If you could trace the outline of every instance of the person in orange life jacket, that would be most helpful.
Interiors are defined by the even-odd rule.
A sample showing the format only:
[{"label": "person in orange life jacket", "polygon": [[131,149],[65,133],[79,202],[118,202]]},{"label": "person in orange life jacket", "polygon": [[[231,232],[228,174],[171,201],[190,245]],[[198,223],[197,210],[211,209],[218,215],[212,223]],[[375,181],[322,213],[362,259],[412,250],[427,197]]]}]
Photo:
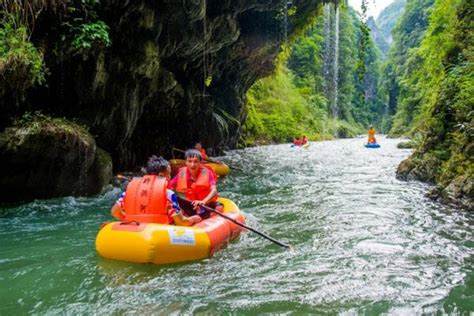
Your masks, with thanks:
[{"label": "person in orange life jacket", "polygon": [[302,140],[301,140],[298,138],[294,138],[293,140],[293,144],[296,146],[301,146],[302,144]]},{"label": "person in orange life jacket", "polygon": [[181,207],[190,215],[196,214],[204,219],[209,217],[210,213],[200,206],[205,205],[218,210],[222,210],[222,205],[217,200],[218,195],[216,183],[216,176],[211,169],[201,164],[202,158],[200,152],[194,149],[190,149],[185,152],[186,163],[186,167],[180,168],[176,176],[169,183],[168,187],[192,202],[188,205],[182,202]]},{"label": "person in orange life jacket", "polygon": [[373,126],[370,126],[369,130],[368,131],[368,143],[376,143],[375,132],[375,128],[374,130]]},{"label": "person in orange life jacket", "polygon": [[303,145],[307,144],[308,143],[308,139],[307,136],[303,136],[301,143]]},{"label": "person in orange life jacket", "polygon": [[[172,190],[166,189],[166,197],[169,207],[168,214],[168,223],[172,223],[173,221],[182,225],[189,226],[201,219],[197,216],[193,218],[188,218],[183,215],[180,208],[176,194]],[[147,166],[141,169],[145,176],[155,175],[159,178],[164,178],[166,182],[170,179],[171,169],[168,161],[163,158],[153,155],[148,159]],[[125,208],[126,200],[126,192],[123,192],[118,200],[111,209],[112,216],[122,221],[126,219],[126,212]]]},{"label": "person in orange life jacket", "polygon": [[202,146],[203,145],[199,142],[197,143],[196,143],[194,148],[200,152],[201,156],[202,159],[207,160],[208,158],[206,151]]}]

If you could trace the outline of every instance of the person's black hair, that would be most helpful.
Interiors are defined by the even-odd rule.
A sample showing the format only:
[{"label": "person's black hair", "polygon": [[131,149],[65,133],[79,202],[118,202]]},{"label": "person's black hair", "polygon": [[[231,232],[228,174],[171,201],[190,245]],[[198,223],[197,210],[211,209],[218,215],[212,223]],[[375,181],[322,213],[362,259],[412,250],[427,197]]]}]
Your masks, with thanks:
[{"label": "person's black hair", "polygon": [[188,149],[185,153],[185,158],[192,158],[197,157],[199,160],[200,161],[202,160],[202,156],[200,152],[198,150],[194,149]]},{"label": "person's black hair", "polygon": [[166,171],[169,166],[169,162],[161,156],[159,157],[155,155],[152,155],[148,160],[145,168],[143,168],[145,173],[148,174],[158,174],[162,172]]}]

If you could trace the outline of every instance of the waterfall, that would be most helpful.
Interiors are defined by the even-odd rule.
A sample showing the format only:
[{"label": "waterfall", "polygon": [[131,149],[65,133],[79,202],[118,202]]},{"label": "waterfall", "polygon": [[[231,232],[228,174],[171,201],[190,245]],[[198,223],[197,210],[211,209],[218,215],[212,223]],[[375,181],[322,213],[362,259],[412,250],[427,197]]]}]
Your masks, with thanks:
[{"label": "waterfall", "polygon": [[288,31],[288,5],[287,0],[284,0],[284,42],[286,46],[287,41]]},{"label": "waterfall", "polygon": [[339,55],[339,6],[335,4],[335,11],[334,34],[334,55],[333,78],[334,96],[332,108],[332,113],[334,118],[338,118],[339,114],[338,101],[338,81]]},{"label": "waterfall", "polygon": [[339,93],[338,89],[339,83],[339,39],[340,13],[338,5],[326,4],[324,7],[324,35],[323,58],[324,90],[325,95],[328,101],[328,108],[329,112],[333,118],[338,118],[340,115],[340,111],[338,103],[339,97]]},{"label": "waterfall", "polygon": [[288,24],[289,26],[288,18],[289,14],[288,9],[289,7],[290,9],[293,4],[291,0],[282,0],[281,5],[283,10],[282,14],[282,19],[283,25],[282,29],[283,35],[283,43],[286,44],[287,44],[288,36]]},{"label": "waterfall", "polygon": [[331,77],[331,69],[330,65],[331,55],[331,9],[330,4],[324,4],[324,35],[323,58],[323,75],[325,79],[323,85],[324,93],[328,100],[332,100],[333,99],[328,97],[331,95],[331,88],[328,80],[326,79]]}]

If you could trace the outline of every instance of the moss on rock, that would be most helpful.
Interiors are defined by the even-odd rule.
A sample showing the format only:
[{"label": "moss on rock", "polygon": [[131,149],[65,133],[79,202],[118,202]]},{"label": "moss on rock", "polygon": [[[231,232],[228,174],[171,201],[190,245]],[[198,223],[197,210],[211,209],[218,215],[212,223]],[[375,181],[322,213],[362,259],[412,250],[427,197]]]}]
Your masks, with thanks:
[{"label": "moss on rock", "polygon": [[406,142],[401,142],[397,144],[397,148],[402,149],[410,149],[415,147],[415,143],[412,141],[404,141]]},{"label": "moss on rock", "polygon": [[89,195],[99,193],[110,180],[112,175],[112,165],[110,157],[106,152],[97,147],[94,139],[86,129],[75,123],[62,119],[37,114],[24,116],[0,135],[0,159],[3,163],[0,167],[0,201],[5,202],[12,202],[25,201],[37,198],[47,198],[70,195]]}]

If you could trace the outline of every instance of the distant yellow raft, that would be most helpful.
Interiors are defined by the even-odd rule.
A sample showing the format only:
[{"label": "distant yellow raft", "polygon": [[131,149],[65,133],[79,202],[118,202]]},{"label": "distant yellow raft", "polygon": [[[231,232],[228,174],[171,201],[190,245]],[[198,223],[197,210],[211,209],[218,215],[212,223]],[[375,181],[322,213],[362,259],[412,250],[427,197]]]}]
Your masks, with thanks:
[{"label": "distant yellow raft", "polygon": [[[191,227],[148,223],[133,223],[112,222],[101,228],[96,239],[96,249],[100,256],[110,259],[139,263],[167,264],[199,260],[213,256],[214,252],[226,245],[229,241],[236,238],[241,233],[241,227],[219,216],[215,215]],[[219,202],[223,204],[225,214],[244,224],[245,219],[236,204],[229,199],[219,198]]]},{"label": "distant yellow raft", "polygon": [[301,147],[306,149],[309,148],[310,144],[308,141],[307,143],[301,146]]},{"label": "distant yellow raft", "polygon": [[[204,164],[214,170],[215,173],[219,176],[225,176],[229,174],[230,172],[230,168],[224,163],[217,163],[207,162]],[[170,164],[172,168],[172,174],[176,174],[178,169],[181,167],[185,166],[186,161],[182,159],[170,159]]]}]

